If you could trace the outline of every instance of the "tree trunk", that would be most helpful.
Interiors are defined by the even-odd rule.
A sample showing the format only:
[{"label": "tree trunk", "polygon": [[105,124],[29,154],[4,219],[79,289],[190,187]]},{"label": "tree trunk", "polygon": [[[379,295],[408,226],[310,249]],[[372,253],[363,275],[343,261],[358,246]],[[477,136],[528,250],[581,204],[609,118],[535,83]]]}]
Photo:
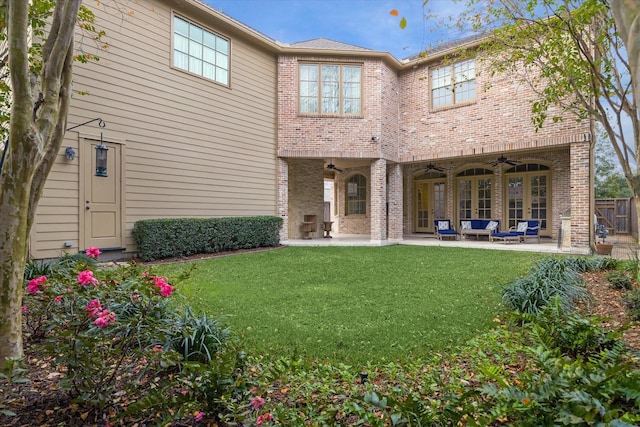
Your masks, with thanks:
[{"label": "tree trunk", "polygon": [[[617,28],[624,43],[627,51],[631,73],[632,91],[634,100],[637,108],[640,101],[640,2],[637,0],[611,0],[611,7]],[[636,167],[634,179],[632,183],[633,198],[636,208],[636,212],[640,212],[640,145],[639,136],[636,132],[634,142]],[[637,228],[640,233],[640,215],[637,216]],[[640,246],[636,253],[637,260],[640,262]],[[639,117],[631,117],[631,119],[637,121]]]},{"label": "tree trunk", "polygon": [[35,103],[33,80],[29,66],[29,2],[22,0],[8,0],[6,25],[9,54],[9,67],[13,100],[10,115],[9,142],[6,156],[0,176],[0,369],[6,364],[6,358],[23,356],[22,329],[22,315],[23,277],[27,251],[27,243],[36,208],[47,177],[55,160],[63,139],[70,100],[70,87],[72,78],[73,40],[76,19],[81,0],[56,1],[47,38],[43,46],[42,69],[39,78],[39,103]]}]

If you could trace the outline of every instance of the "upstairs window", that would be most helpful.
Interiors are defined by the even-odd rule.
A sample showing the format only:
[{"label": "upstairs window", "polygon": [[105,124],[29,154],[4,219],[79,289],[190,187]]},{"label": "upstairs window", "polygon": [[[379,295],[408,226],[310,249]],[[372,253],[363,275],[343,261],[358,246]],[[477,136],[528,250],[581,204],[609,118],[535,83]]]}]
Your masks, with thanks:
[{"label": "upstairs window", "polygon": [[360,115],[362,110],[361,106],[362,88],[362,67],[358,65],[330,64],[300,64],[300,70],[299,90],[300,94],[299,105],[299,112],[305,114],[348,115]]},{"label": "upstairs window", "polygon": [[453,105],[470,101],[475,99],[475,60],[472,59],[451,64],[433,69],[431,73],[431,97],[432,107],[435,108]]},{"label": "upstairs window", "polygon": [[366,178],[360,173],[349,178],[346,183],[347,184],[346,199],[346,215],[361,214],[366,214]]},{"label": "upstairs window", "polygon": [[173,36],[173,65],[178,68],[225,85],[229,85],[229,40],[219,36],[201,27],[174,15]]}]

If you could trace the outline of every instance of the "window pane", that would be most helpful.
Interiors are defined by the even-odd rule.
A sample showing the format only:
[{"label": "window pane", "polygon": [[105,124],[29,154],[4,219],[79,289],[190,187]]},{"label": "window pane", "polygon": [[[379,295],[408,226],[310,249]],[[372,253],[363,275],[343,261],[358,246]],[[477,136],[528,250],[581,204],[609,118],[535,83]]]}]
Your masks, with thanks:
[{"label": "window pane", "polygon": [[204,32],[203,44],[208,47],[212,49],[215,49],[216,45],[216,39],[217,37],[211,33],[207,31]]},{"label": "window pane", "polygon": [[189,32],[189,23],[186,21],[178,17],[174,17],[174,32],[181,34],[185,36],[188,36]]},{"label": "window pane", "polygon": [[215,66],[211,64],[205,63],[203,65],[203,76],[215,80]]},{"label": "window pane", "polygon": [[323,65],[322,68],[322,81],[325,82],[333,81],[337,82],[339,81],[338,76],[339,78],[339,66],[335,66]]},{"label": "window pane", "polygon": [[360,105],[360,100],[358,99],[345,99],[344,104],[344,114],[360,114],[361,110]]},{"label": "window pane", "polygon": [[176,34],[174,38],[174,49],[181,52],[187,53],[188,51],[188,47],[189,43],[188,38],[184,37],[180,35]]},{"label": "window pane", "polygon": [[196,74],[201,75],[202,75],[202,62],[199,58],[190,57],[189,60],[189,71]]},{"label": "window pane", "polygon": [[461,83],[456,84],[455,93],[455,101],[456,103],[464,101],[471,100],[475,99],[475,80],[472,80]]},{"label": "window pane", "polygon": [[318,79],[318,69],[317,65],[301,65],[300,68],[300,80],[303,81],[317,81]]},{"label": "window pane", "polygon": [[432,90],[432,103],[433,107],[437,107],[452,104],[452,92],[450,87],[445,87],[441,88]]},{"label": "window pane", "polygon": [[322,98],[322,113],[333,114],[337,114],[339,111],[338,106],[339,108],[339,99],[337,98]]},{"label": "window pane", "polygon": [[300,112],[305,113],[317,113],[318,111],[318,102],[317,97],[303,97],[300,101]]},{"label": "window pane", "polygon": [[215,64],[215,52],[214,50],[204,46],[203,50],[203,54],[202,59],[207,62],[211,64]]},{"label": "window pane", "polygon": [[445,67],[441,67],[433,70],[432,73],[432,88],[439,88],[445,86],[451,85],[451,69],[450,65]]},{"label": "window pane", "polygon": [[199,43],[202,43],[203,35],[203,30],[200,28],[192,24],[190,27],[189,38]]},{"label": "window pane", "polygon": [[189,53],[190,55],[199,59],[202,59],[202,45],[198,43],[193,41],[189,41]]},{"label": "window pane", "polygon": [[174,51],[174,66],[175,66],[182,69],[187,70],[189,69],[189,59],[188,55],[177,51]]},{"label": "window pane", "polygon": [[216,78],[215,80],[223,84],[228,84],[228,81],[229,77],[228,70],[222,68],[216,67]]},{"label": "window pane", "polygon": [[220,37],[216,37],[216,50],[221,53],[228,55],[229,53],[229,42],[226,40]]},{"label": "window pane", "polygon": [[347,82],[360,83],[361,79],[361,67],[345,66],[343,69],[344,78],[344,82]]},{"label": "window pane", "polygon": [[469,60],[454,64],[455,81],[458,82],[466,81],[475,79],[475,60]]},{"label": "window pane", "polygon": [[216,53],[216,55],[215,64],[219,67],[226,69],[228,69],[228,56],[220,53]]}]

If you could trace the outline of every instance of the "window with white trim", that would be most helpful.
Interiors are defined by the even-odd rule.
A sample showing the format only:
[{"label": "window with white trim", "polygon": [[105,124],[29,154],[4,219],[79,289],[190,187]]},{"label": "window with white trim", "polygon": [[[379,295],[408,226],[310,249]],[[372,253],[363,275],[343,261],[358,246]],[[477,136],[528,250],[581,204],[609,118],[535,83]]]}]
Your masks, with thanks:
[{"label": "window with white trim", "polygon": [[471,59],[464,61],[458,62],[436,68],[431,71],[431,105],[435,108],[458,104],[474,100],[476,98],[475,81],[476,76],[475,71],[475,60]]},{"label": "window with white trim", "polygon": [[225,85],[229,85],[229,52],[230,42],[226,39],[186,20],[174,15],[173,36],[173,65],[178,68],[212,80]]},{"label": "window with white trim", "polygon": [[358,65],[334,64],[314,64],[306,63],[299,66],[299,112],[306,114],[351,115],[360,115],[362,110],[361,104],[362,92],[362,67]]}]

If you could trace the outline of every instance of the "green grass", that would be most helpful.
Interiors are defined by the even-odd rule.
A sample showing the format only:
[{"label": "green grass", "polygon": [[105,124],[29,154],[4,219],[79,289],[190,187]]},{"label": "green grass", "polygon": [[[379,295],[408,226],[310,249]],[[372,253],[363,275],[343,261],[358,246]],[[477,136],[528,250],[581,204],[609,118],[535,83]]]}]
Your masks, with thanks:
[{"label": "green grass", "polygon": [[[191,275],[179,288],[194,307],[215,315],[230,315],[226,320],[234,331],[241,336],[248,352],[252,354],[303,356],[314,359],[360,364],[370,361],[401,360],[407,357],[428,357],[430,353],[445,351],[491,328],[493,319],[500,311],[501,286],[526,273],[531,263],[540,256],[528,253],[441,247],[387,246],[383,247],[331,247],[313,248],[291,247],[263,252],[237,255],[200,261]],[[186,267],[183,263],[158,267],[155,273],[175,276]]]}]

